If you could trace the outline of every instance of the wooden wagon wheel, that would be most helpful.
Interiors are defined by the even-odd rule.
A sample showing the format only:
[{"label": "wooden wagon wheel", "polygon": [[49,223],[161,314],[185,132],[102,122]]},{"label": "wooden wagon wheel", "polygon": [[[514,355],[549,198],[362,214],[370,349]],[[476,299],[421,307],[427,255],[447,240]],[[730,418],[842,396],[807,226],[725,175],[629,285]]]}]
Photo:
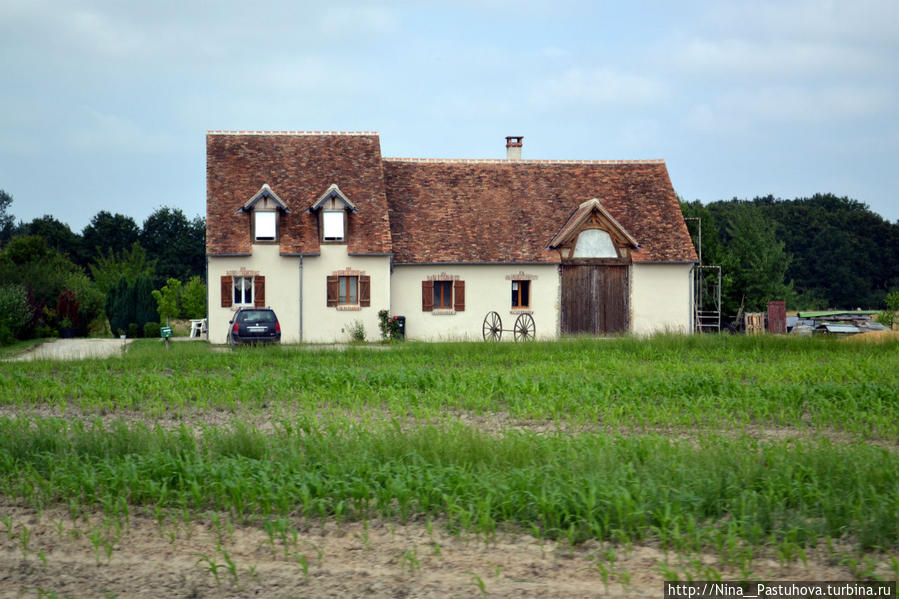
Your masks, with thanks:
[{"label": "wooden wagon wheel", "polygon": [[482,333],[485,341],[498,341],[501,339],[502,331],[502,324],[500,316],[497,312],[492,311],[487,313],[483,322]]},{"label": "wooden wagon wheel", "polygon": [[518,316],[513,329],[515,341],[533,341],[535,338],[535,324],[534,320],[530,314],[525,313]]}]

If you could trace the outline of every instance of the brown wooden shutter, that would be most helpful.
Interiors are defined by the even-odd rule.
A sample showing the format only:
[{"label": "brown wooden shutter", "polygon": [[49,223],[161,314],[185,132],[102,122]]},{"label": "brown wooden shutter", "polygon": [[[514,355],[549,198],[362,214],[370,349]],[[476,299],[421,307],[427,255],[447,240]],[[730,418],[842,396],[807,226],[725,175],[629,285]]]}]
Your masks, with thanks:
[{"label": "brown wooden shutter", "polygon": [[233,280],[231,276],[221,276],[221,307],[231,307],[233,303]]},{"label": "brown wooden shutter", "polygon": [[434,285],[432,281],[422,281],[422,311],[433,311],[434,299]]},{"label": "brown wooden shutter", "polygon": [[465,286],[464,281],[458,280],[455,281],[453,286],[454,290],[454,311],[465,311]]},{"label": "brown wooden shutter", "polygon": [[265,298],[265,276],[254,276],[254,305],[257,307],[262,307],[266,305]]},{"label": "brown wooden shutter", "polygon": [[339,283],[338,276],[327,276],[327,292],[326,307],[335,307],[338,305],[339,295]]},{"label": "brown wooden shutter", "polygon": [[370,276],[366,275],[361,275],[359,278],[359,297],[360,307],[370,307]]}]

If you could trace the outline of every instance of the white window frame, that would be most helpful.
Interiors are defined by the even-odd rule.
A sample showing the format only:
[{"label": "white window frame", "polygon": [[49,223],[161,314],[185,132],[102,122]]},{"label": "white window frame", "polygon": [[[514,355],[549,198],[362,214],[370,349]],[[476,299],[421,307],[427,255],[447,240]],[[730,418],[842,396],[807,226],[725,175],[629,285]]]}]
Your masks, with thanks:
[{"label": "white window frame", "polygon": [[[270,211],[254,211],[254,241],[272,242],[277,240],[277,213]],[[265,233],[270,233],[270,235],[262,235]]]},{"label": "white window frame", "polygon": [[232,276],[232,282],[233,306],[254,306],[254,277],[250,276]]},{"label": "white window frame", "polygon": [[345,210],[324,210],[322,214],[323,241],[330,242],[337,242],[344,241],[346,236],[345,227]]}]

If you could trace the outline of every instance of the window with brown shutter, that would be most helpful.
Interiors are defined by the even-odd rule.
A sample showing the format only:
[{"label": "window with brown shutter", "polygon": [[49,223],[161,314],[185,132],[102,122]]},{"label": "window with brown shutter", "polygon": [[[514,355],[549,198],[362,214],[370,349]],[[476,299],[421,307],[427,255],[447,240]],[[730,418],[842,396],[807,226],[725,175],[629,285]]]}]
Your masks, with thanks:
[{"label": "window with brown shutter", "polygon": [[464,281],[458,280],[453,283],[454,299],[453,305],[455,311],[464,311],[465,307],[465,290]]},{"label": "window with brown shutter", "polygon": [[433,305],[435,309],[451,310],[453,307],[452,297],[453,285],[452,281],[433,281]]},{"label": "window with brown shutter", "polygon": [[433,311],[434,304],[433,283],[432,281],[422,281],[422,311]]},{"label": "window with brown shutter", "polygon": [[327,276],[327,281],[326,285],[327,289],[326,307],[335,307],[338,305],[339,295],[339,291],[338,276]]},{"label": "window with brown shutter", "polygon": [[265,277],[258,275],[254,277],[254,305],[257,307],[261,307],[265,306]]},{"label": "window with brown shutter", "polygon": [[359,302],[361,307],[370,307],[370,276],[366,275],[361,275],[359,278]]},{"label": "window with brown shutter", "polygon": [[221,276],[221,307],[232,307],[232,276]]}]

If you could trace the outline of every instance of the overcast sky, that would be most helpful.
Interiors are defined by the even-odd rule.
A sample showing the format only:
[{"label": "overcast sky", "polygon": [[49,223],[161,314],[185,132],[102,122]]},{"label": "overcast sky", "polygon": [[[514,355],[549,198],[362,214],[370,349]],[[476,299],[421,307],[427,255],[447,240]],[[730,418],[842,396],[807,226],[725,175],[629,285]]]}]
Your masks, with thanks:
[{"label": "overcast sky", "polygon": [[826,191],[860,200],[891,221],[899,221],[899,0],[646,2],[555,1],[421,2],[124,2],[0,0],[0,187],[15,197],[11,212],[24,221],[49,213],[79,232],[101,208],[131,216],[139,223],[159,206],[180,207],[189,217],[205,213],[205,131],[218,129],[373,130],[380,132],[382,154],[396,157],[503,158],[506,135],[524,135],[524,159],[666,159],[675,190],[685,199],[706,201],[771,194],[787,199]]}]

